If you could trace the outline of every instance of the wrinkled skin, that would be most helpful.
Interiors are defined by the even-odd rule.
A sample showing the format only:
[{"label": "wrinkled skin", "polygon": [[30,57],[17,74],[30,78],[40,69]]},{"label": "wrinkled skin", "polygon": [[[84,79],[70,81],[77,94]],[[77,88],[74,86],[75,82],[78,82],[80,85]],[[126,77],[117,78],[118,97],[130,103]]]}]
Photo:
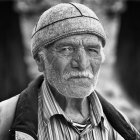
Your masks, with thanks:
[{"label": "wrinkled skin", "polygon": [[84,98],[88,96],[94,89],[96,85],[98,77],[99,70],[103,59],[102,44],[101,39],[96,36],[88,34],[84,34],[82,35],[75,35],[67,37],[57,41],[53,44],[50,46],[43,49],[40,54],[43,59],[43,66],[41,66],[44,72],[48,82],[61,94],[64,96],[72,98]]}]

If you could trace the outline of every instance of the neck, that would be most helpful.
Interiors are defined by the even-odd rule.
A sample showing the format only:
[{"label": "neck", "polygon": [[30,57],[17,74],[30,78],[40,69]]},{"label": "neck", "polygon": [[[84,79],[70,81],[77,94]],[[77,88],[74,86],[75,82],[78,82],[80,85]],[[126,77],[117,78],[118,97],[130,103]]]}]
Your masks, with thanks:
[{"label": "neck", "polygon": [[63,109],[66,113],[70,114],[73,113],[77,114],[75,113],[80,114],[83,116],[85,115],[86,112],[87,114],[88,106],[88,102],[87,98],[79,98],[81,99],[77,98],[66,98],[65,96],[65,103],[63,107]]},{"label": "neck", "polygon": [[74,121],[81,123],[82,122],[86,119],[88,118],[89,114],[89,103],[87,98],[74,98],[66,97],[59,93],[58,93],[56,89],[51,86],[50,87],[50,88],[55,99],[59,105],[68,117]]}]

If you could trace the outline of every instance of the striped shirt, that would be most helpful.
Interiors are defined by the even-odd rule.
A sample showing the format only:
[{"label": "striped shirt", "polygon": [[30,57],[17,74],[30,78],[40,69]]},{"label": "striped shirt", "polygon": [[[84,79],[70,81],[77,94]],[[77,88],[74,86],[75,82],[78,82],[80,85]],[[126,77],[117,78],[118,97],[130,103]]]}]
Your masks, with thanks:
[{"label": "striped shirt", "polygon": [[[111,126],[107,120],[106,117],[103,112],[101,104],[95,92],[88,97],[90,104],[90,117],[89,115],[90,124],[89,122],[84,126],[72,121],[66,115],[56,101],[51,92],[48,85],[43,82],[41,92],[39,96],[38,109],[38,139],[41,140],[124,140]],[[79,126],[80,127],[82,126],[82,130],[79,130]]]}]

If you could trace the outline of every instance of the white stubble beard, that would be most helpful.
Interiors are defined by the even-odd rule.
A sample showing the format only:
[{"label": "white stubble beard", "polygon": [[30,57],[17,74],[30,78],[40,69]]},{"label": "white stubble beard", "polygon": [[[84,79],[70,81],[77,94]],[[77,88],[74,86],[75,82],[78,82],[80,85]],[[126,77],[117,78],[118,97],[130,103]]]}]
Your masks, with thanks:
[{"label": "white stubble beard", "polygon": [[99,72],[93,77],[94,79],[93,83],[92,83],[89,85],[85,83],[84,85],[84,83],[80,85],[79,85],[74,82],[72,82],[65,80],[62,78],[64,76],[60,76],[60,74],[55,71],[52,64],[49,64],[45,59],[44,63],[45,61],[45,69],[46,69],[44,73],[45,78],[50,84],[52,86],[62,95],[70,98],[84,98],[90,95],[94,90],[96,86],[97,81]]}]

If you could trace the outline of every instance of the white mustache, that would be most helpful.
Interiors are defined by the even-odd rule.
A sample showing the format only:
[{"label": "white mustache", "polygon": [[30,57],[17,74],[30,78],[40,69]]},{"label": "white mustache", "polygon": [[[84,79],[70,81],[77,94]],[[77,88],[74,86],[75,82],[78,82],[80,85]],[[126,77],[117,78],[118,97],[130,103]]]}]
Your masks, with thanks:
[{"label": "white mustache", "polygon": [[65,80],[66,80],[73,77],[83,77],[91,79],[94,77],[92,73],[89,71],[80,72],[76,72],[72,71],[72,72],[64,74],[63,77]]}]

